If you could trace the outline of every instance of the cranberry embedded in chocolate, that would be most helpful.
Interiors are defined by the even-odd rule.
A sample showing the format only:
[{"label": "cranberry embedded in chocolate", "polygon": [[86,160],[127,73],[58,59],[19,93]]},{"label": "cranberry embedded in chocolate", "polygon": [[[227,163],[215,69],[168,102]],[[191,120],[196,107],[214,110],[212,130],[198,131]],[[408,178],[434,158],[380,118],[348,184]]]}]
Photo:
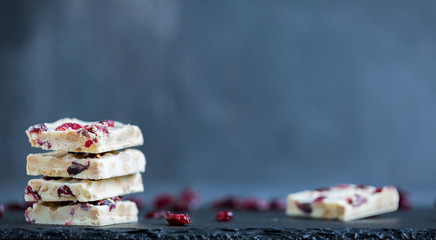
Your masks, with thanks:
[{"label": "cranberry embedded in chocolate", "polygon": [[80,207],[82,211],[90,211],[91,207],[92,206],[88,203],[81,203]]},{"label": "cranberry embedded in chocolate", "polygon": [[313,203],[316,203],[323,202],[323,199],[327,198],[324,196],[320,196],[318,197],[314,200],[313,199]]},{"label": "cranberry embedded in chocolate", "polygon": [[60,198],[61,196],[62,195],[68,195],[75,196],[72,192],[70,188],[68,186],[65,185],[61,186],[59,189],[58,187],[57,193]]},{"label": "cranberry embedded in chocolate", "polygon": [[299,209],[303,212],[307,214],[310,214],[312,212],[312,208],[310,204],[311,203],[301,203],[297,202],[296,204]]},{"label": "cranberry embedded in chocolate", "polygon": [[38,138],[36,140],[37,144],[41,145],[39,146],[44,146],[48,148],[49,149],[51,149],[51,145],[49,141],[43,141]]},{"label": "cranberry embedded in chocolate", "polygon": [[84,165],[73,161],[71,167],[70,165],[67,169],[68,174],[73,176],[78,174],[88,169],[90,165],[90,161],[88,161],[87,165]]},{"label": "cranberry embedded in chocolate", "polygon": [[27,186],[25,190],[25,194],[31,195],[36,201],[41,200],[41,198],[37,192],[33,190],[31,186]]},{"label": "cranberry embedded in chocolate", "polygon": [[89,139],[88,138],[85,142],[84,147],[89,148],[92,144],[93,146],[93,141]]},{"label": "cranberry embedded in chocolate", "polygon": [[73,216],[75,215],[75,208],[72,208],[70,212],[70,215]]},{"label": "cranberry embedded in chocolate", "polygon": [[155,210],[157,211],[152,211],[147,213],[145,216],[146,218],[151,219],[159,219],[165,217],[165,212],[160,210]]},{"label": "cranberry embedded in chocolate", "polygon": [[109,199],[103,199],[105,200],[101,200],[97,202],[97,205],[100,206],[105,205],[109,206],[109,211],[110,211],[115,208],[116,208],[116,203],[115,205],[114,201],[110,201]]},{"label": "cranberry embedded in chocolate", "polygon": [[175,196],[173,194],[167,193],[163,193],[165,194],[161,194],[155,197],[153,204],[155,208],[160,209],[170,209],[174,204],[175,200]]},{"label": "cranberry embedded in chocolate", "polygon": [[112,120],[103,120],[98,123],[100,123],[105,124],[110,127],[114,127],[114,121]]},{"label": "cranberry embedded in chocolate", "polygon": [[86,125],[83,127],[89,132],[95,134],[98,132],[101,132],[105,134],[109,135],[109,131],[107,126],[105,124],[99,123],[92,123],[94,124]]},{"label": "cranberry embedded in chocolate", "polygon": [[59,126],[54,130],[59,131],[64,131],[69,129],[70,128],[74,130],[77,130],[83,128],[80,124],[74,123],[65,123],[60,126]]},{"label": "cranberry embedded in chocolate", "polygon": [[188,214],[174,214],[170,212],[166,212],[168,213],[165,216],[167,221],[169,225],[174,226],[179,226],[187,224],[190,224],[191,222],[190,218]]},{"label": "cranberry embedded in chocolate", "polygon": [[380,187],[376,188],[377,189],[373,192],[375,193],[379,193],[382,192],[383,188],[384,187]]},{"label": "cranberry embedded in chocolate", "polygon": [[45,124],[40,124],[33,126],[29,128],[29,132],[32,133],[39,133],[45,131],[49,130],[48,129]]},{"label": "cranberry embedded in chocolate", "polygon": [[216,216],[216,220],[222,222],[229,222],[233,217],[233,212],[229,210],[225,210],[227,211],[222,211],[218,212]]},{"label": "cranberry embedded in chocolate", "polygon": [[356,194],[352,197],[347,198],[347,202],[354,207],[358,207],[367,202],[367,199],[366,198],[359,195],[360,194]]},{"label": "cranberry embedded in chocolate", "polygon": [[72,225],[72,220],[68,221],[65,223],[65,227],[66,226]]}]

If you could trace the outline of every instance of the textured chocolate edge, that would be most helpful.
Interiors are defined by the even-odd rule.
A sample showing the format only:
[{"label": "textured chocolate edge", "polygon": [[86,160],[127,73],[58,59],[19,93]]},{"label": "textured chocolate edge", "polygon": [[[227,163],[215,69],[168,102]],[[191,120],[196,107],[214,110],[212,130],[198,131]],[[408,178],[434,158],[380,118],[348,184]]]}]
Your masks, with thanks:
[{"label": "textured chocolate edge", "polygon": [[436,239],[436,229],[427,228],[417,229],[412,228],[406,229],[391,229],[387,228],[373,229],[365,229],[351,228],[335,229],[331,228],[309,229],[287,228],[283,229],[271,228],[252,228],[240,229],[236,228],[204,229],[178,227],[170,228],[124,228],[115,229],[93,228],[66,228],[59,227],[55,228],[35,228],[31,229],[15,228],[7,228],[0,229],[0,239],[157,239],[172,239],[176,238],[181,239],[261,239],[296,239],[294,238],[303,239]]}]

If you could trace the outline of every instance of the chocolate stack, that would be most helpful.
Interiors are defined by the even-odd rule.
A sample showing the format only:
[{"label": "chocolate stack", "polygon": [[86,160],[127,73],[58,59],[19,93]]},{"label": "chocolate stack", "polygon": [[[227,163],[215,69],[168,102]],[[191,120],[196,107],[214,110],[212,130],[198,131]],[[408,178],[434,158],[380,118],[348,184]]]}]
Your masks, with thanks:
[{"label": "chocolate stack", "polygon": [[138,209],[135,203],[122,199],[122,195],[132,193],[143,192],[143,187],[141,174],[145,171],[146,160],[144,155],[140,150],[126,148],[143,145],[143,137],[140,129],[136,126],[108,120],[97,122],[86,122],[76,119],[65,118],[55,122],[35,125],[26,130],[31,146],[53,151],[46,153],[27,155],[27,175],[41,175],[45,177],[30,180],[25,190],[25,201],[36,202],[25,211],[26,222],[41,224],[76,225],[98,226],[131,222],[138,222]]}]

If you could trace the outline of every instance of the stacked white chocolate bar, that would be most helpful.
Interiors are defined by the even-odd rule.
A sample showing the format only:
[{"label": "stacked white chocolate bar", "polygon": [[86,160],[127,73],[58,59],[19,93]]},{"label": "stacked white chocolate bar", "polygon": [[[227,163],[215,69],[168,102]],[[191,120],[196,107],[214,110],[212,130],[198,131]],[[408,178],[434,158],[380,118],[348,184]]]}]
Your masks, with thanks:
[{"label": "stacked white chocolate bar", "polygon": [[120,149],[142,145],[143,137],[140,129],[136,126],[109,120],[97,122],[86,122],[76,119],[62,119],[52,123],[39,124],[30,127],[26,132],[32,146],[54,151],[46,153],[27,155],[27,175],[41,175],[45,177],[30,180],[25,190],[25,200],[31,202],[37,201],[25,211],[26,222],[41,224],[84,225],[98,226],[138,221],[138,208],[134,202],[123,200],[121,196],[130,193],[143,192],[141,173],[145,171],[146,160],[144,155],[141,151],[134,149]]},{"label": "stacked white chocolate bar", "polygon": [[343,184],[327,188],[322,188],[311,191],[304,191],[288,195],[287,202],[286,214],[292,216],[308,217],[312,218],[329,219],[336,219],[344,221],[354,220],[394,211],[398,209],[399,201],[399,195],[397,190],[394,186],[377,187],[363,185]]}]

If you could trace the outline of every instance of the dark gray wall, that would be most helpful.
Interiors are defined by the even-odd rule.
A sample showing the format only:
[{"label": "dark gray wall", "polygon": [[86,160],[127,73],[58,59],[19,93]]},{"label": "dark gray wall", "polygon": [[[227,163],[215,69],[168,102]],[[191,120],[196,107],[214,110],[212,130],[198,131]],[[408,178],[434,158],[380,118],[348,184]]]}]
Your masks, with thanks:
[{"label": "dark gray wall", "polygon": [[140,125],[146,142],[140,149],[146,153],[148,164],[145,181],[149,188],[160,186],[201,185],[204,189],[227,190],[252,189],[258,195],[279,187],[281,193],[342,182],[399,185],[433,194],[436,181],[436,28],[436,4],[432,2],[390,1],[115,1],[2,1],[0,19],[0,105],[1,109],[0,128],[0,179],[3,187],[15,180],[25,187],[25,158],[28,153],[40,151],[29,147],[24,131],[30,125],[66,117],[75,117],[85,120],[113,119]]}]

